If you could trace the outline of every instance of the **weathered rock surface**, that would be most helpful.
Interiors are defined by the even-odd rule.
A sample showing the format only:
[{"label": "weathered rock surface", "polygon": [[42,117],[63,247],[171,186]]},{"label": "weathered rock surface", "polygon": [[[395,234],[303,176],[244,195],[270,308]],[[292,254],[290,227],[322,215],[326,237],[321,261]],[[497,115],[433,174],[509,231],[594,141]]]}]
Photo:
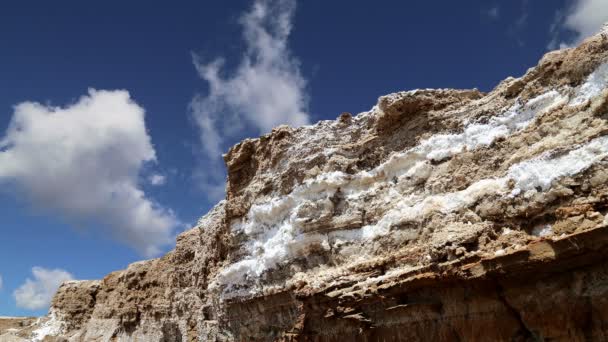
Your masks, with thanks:
[{"label": "weathered rock surface", "polygon": [[224,155],[228,171],[227,198],[201,219],[197,226],[179,236],[175,250],[160,258],[136,263],[99,281],[68,282],[59,289],[48,316],[37,322],[29,338],[64,341],[525,341],[540,340],[575,341],[608,340],[608,164],[608,33],[602,32],[574,48],[549,53],[520,79],[508,78],[487,95],[475,90],[426,89],[384,95],[370,111],[353,116],[345,112],[336,120],[299,128],[279,127],[263,137],[243,141]]},{"label": "weathered rock surface", "polygon": [[25,337],[29,337],[31,333],[31,327],[35,326],[36,319],[29,317],[6,317],[0,316],[0,342],[26,342],[29,340]]}]

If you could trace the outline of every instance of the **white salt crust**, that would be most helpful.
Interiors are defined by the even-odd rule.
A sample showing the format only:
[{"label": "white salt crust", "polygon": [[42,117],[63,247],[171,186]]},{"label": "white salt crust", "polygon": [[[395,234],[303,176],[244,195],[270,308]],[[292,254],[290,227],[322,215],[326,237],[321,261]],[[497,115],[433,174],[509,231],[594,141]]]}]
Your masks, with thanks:
[{"label": "white salt crust", "polygon": [[[231,224],[231,229],[237,233],[244,233],[248,238],[245,246],[247,257],[224,268],[213,282],[212,287],[223,287],[223,299],[256,294],[255,282],[264,273],[285,262],[304,255],[312,247],[328,250],[353,242],[365,243],[388,233],[391,226],[403,221],[414,221],[433,212],[450,213],[469,206],[485,196],[499,194],[510,196],[548,190],[556,179],[580,173],[608,155],[608,137],[597,138],[557,158],[553,158],[548,154],[513,165],[504,177],[480,180],[462,191],[439,194],[417,194],[411,191],[413,184],[428,178],[432,170],[430,162],[445,159],[467,150],[472,150],[489,145],[499,137],[505,137],[524,129],[538,116],[568,102],[568,98],[554,89],[523,104],[516,104],[504,114],[492,118],[485,124],[474,123],[467,126],[461,134],[437,134],[404,152],[396,153],[385,162],[372,170],[350,175],[340,172],[325,173],[308,180],[293,190],[291,194],[273,199],[267,202],[253,205],[245,219]],[[314,233],[304,233],[308,211],[330,211],[333,203],[328,199],[339,189],[348,202],[361,202],[365,195],[374,194],[381,185],[390,187],[386,201],[389,209],[374,225],[366,225],[359,229],[335,231],[326,234]],[[600,94],[608,82],[608,63],[599,67],[579,89],[574,98],[569,104],[581,103]],[[348,255],[355,261],[364,255]],[[538,231],[542,237],[547,231]]]}]

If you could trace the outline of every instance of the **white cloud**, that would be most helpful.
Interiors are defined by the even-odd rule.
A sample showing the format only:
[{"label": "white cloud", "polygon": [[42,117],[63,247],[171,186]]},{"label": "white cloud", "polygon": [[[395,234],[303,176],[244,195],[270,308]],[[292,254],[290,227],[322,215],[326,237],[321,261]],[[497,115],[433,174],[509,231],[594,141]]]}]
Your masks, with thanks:
[{"label": "white cloud", "polygon": [[3,279],[1,274],[0,276],[0,291],[2,291],[3,287]]},{"label": "white cloud", "polygon": [[[570,7],[564,10],[558,11],[555,21],[551,28],[552,39],[549,45],[550,50],[561,46],[561,48],[580,43],[584,39],[598,32],[608,20],[608,1],[604,0],[575,0]],[[574,33],[574,37],[566,40],[560,39],[561,34],[567,31]]]},{"label": "white cloud", "polygon": [[148,179],[151,185],[158,186],[164,185],[166,182],[166,177],[162,175],[158,174],[153,174],[149,176]]},{"label": "white cloud", "polygon": [[522,12],[521,14],[515,22],[514,25],[515,26],[514,31],[519,32],[523,30],[527,24],[530,13],[529,4],[528,0],[524,0],[522,3]]},{"label": "white cloud", "polygon": [[499,18],[500,14],[500,9],[497,5],[492,7],[486,11],[486,15],[491,19],[495,20]]},{"label": "white cloud", "polygon": [[29,278],[18,288],[14,291],[13,295],[16,301],[18,307],[31,310],[36,310],[48,308],[53,297],[58,288],[64,281],[73,280],[74,278],[71,274],[64,270],[60,269],[47,269],[40,267],[32,267],[33,280]]},{"label": "white cloud", "polygon": [[[296,0],[256,0],[250,10],[241,17],[245,47],[240,63],[233,72],[224,77],[224,59],[220,58],[207,63],[195,55],[193,60],[200,77],[208,83],[210,89],[206,95],[197,95],[192,101],[190,107],[195,121],[201,132],[201,142],[205,151],[212,163],[217,163],[221,153],[227,148],[228,139],[241,139],[245,130],[252,130],[257,134],[268,132],[274,127],[283,124],[298,126],[308,124],[310,119],[307,113],[308,99],[306,92],[306,81],[300,73],[298,60],[293,57],[288,47],[288,38],[293,26],[292,21],[296,6]],[[222,177],[214,174],[209,181],[214,184],[215,180]]]},{"label": "white cloud", "polygon": [[116,239],[126,243],[148,256],[158,253],[161,246],[172,242],[172,230],[179,223],[170,211],[162,208],[147,197],[138,187],[138,177],[143,165],[156,159],[155,152],[145,128],[143,109],[131,100],[128,91],[103,91],[89,90],[88,95],[82,97],[75,103],[64,108],[47,106],[31,102],[25,102],[16,106],[11,122],[5,136],[0,141],[0,183],[14,184],[18,196],[25,195],[36,207],[50,213],[57,214],[72,222],[103,227]]},{"label": "white cloud", "polygon": [[529,0],[521,0],[520,6],[521,6],[520,14],[514,22],[512,22],[507,31],[508,35],[515,39],[515,40],[520,47],[523,47],[525,44],[524,38],[525,36],[524,32],[528,24],[529,19],[531,10]]}]

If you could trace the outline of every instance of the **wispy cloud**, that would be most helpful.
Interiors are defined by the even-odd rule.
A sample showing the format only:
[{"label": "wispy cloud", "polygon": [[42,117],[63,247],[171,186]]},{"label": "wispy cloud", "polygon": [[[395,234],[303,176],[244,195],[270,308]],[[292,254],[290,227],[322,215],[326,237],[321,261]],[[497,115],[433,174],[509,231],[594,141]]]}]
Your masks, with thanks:
[{"label": "wispy cloud", "polygon": [[33,279],[28,278],[21,286],[14,291],[13,295],[16,301],[17,307],[32,310],[38,310],[48,308],[55,293],[59,287],[64,281],[73,280],[73,275],[66,271],[61,269],[47,269],[40,267],[33,267],[32,270]]},{"label": "wispy cloud", "polygon": [[497,5],[495,5],[486,10],[482,10],[482,14],[486,17],[492,20],[498,20],[500,17],[500,7]]},{"label": "wispy cloud", "polygon": [[556,12],[554,23],[550,26],[551,40],[548,45],[548,49],[563,48],[580,43],[581,41],[599,31],[608,20],[608,1],[604,0],[575,0],[566,8],[561,9]]},{"label": "wispy cloud", "polygon": [[256,0],[249,11],[240,18],[245,46],[240,63],[231,73],[224,70],[225,60],[220,58],[207,62],[197,55],[193,55],[193,61],[200,77],[208,83],[209,89],[208,93],[195,96],[190,105],[193,117],[200,130],[200,140],[208,161],[201,181],[218,193],[219,180],[223,188],[224,177],[222,167],[214,164],[221,163],[220,154],[227,149],[227,144],[242,138],[245,132],[264,133],[281,124],[296,126],[308,124],[310,119],[307,113],[308,99],[306,92],[306,81],[301,74],[298,61],[292,54],[288,46],[288,39],[293,27],[293,18],[296,6],[296,0]]},{"label": "wispy cloud", "polygon": [[521,0],[521,5],[520,13],[516,20],[509,25],[508,34],[516,40],[519,46],[524,46],[525,42],[523,38],[523,32],[526,28],[530,15],[530,11],[529,0]]},{"label": "wispy cloud", "polygon": [[148,177],[148,179],[150,184],[156,186],[160,186],[165,184],[166,182],[166,178],[164,175],[158,174],[153,174]]},{"label": "wispy cloud", "polygon": [[72,105],[63,108],[47,106],[32,102],[25,102],[16,106],[10,125],[4,137],[0,141],[0,184],[14,184],[16,195],[28,198],[35,207],[48,213],[57,214],[71,222],[86,225],[102,226],[117,240],[128,244],[147,256],[158,254],[161,246],[172,242],[172,231],[179,223],[171,211],[163,208],[147,197],[138,185],[140,172],[144,164],[156,160],[156,155],[145,126],[143,109],[130,99],[129,93],[125,91],[103,91],[89,90],[88,94]]}]

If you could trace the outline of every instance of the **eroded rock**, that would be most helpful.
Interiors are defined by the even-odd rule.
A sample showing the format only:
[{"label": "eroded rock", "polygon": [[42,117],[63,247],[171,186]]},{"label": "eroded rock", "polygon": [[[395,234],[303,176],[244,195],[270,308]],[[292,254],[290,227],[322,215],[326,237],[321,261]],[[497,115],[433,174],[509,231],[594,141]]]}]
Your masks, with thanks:
[{"label": "eroded rock", "polygon": [[224,156],[228,170],[227,197],[190,230],[179,235],[175,250],[160,258],[136,263],[99,281],[64,283],[54,300],[50,314],[28,330],[71,341],[351,341],[452,341],[605,340],[608,335],[608,268],[604,256],[608,241],[608,39],[603,31],[575,48],[551,52],[521,78],[508,78],[487,95],[475,90],[417,90],[383,96],[371,110],[354,116],[345,112],[336,120],[299,128],[279,127],[263,137],[241,141]]}]

